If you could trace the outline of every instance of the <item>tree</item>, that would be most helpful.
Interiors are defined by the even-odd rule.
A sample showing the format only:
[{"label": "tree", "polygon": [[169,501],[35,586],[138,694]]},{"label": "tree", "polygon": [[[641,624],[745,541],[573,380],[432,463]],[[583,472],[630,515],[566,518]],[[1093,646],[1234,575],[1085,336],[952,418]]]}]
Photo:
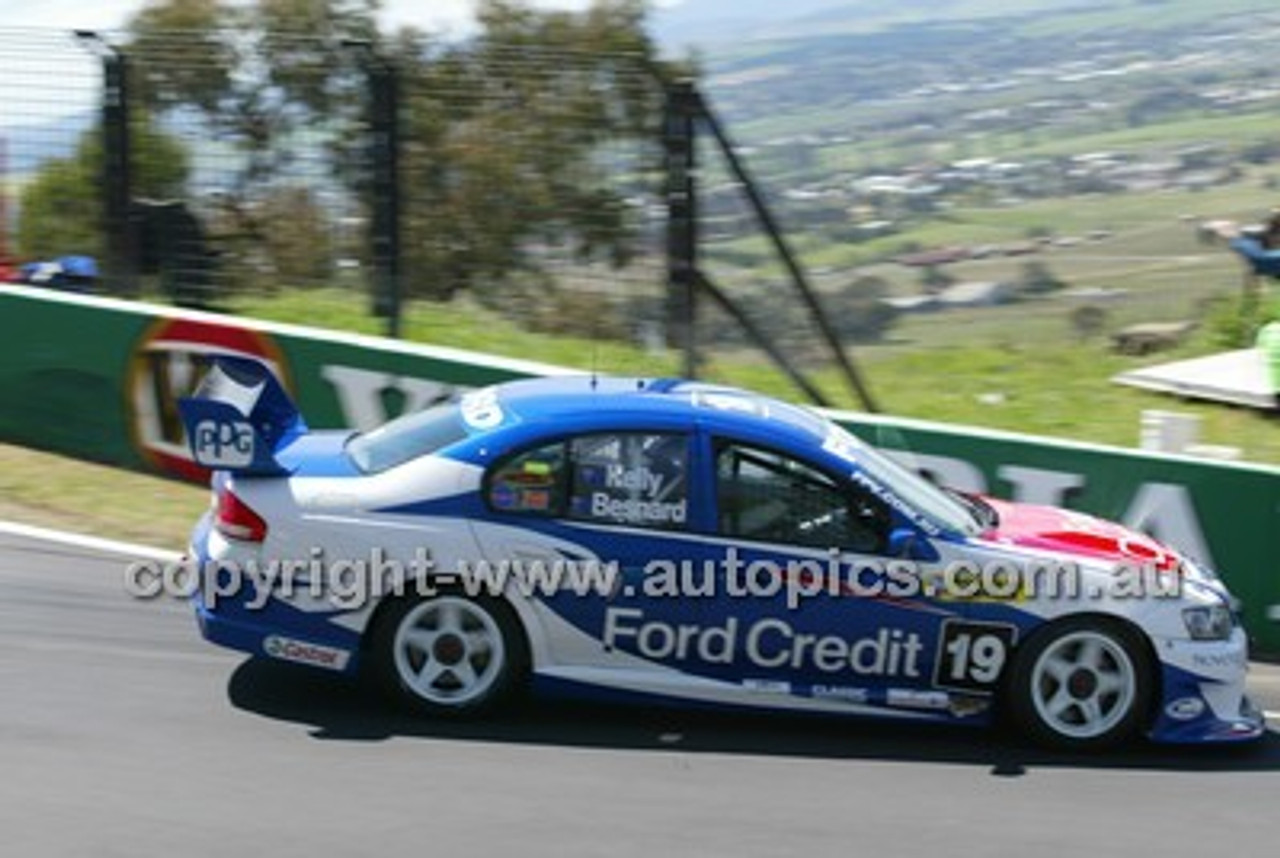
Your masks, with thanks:
[{"label": "tree", "polygon": [[[21,192],[21,215],[17,235],[20,252],[25,258],[38,259],[75,254],[102,256],[104,249],[103,208],[100,191],[103,166],[102,130],[98,126],[85,131],[71,157],[48,160]],[[134,126],[132,138],[135,192],[140,196],[163,198],[180,195],[190,174],[186,149],[176,138],[155,129],[142,117]]]},{"label": "tree", "polygon": [[276,226],[267,237],[265,254],[279,284],[294,286],[327,282],[333,270],[333,228],[313,193],[306,188],[295,187],[276,190],[264,203],[264,215]]},{"label": "tree", "polygon": [[465,290],[490,303],[499,303],[515,275],[546,286],[536,249],[552,250],[581,261],[602,261],[616,268],[625,266],[635,254],[634,216],[624,197],[657,158],[663,93],[658,77],[666,71],[644,29],[644,4],[635,0],[598,3],[582,14],[536,11],[502,0],[483,0],[479,10],[481,33],[473,42],[436,50],[418,34],[403,33],[392,50],[410,101],[406,129],[407,221],[406,262],[420,296],[444,301]]},{"label": "tree", "polygon": [[955,277],[938,265],[931,265],[926,267],[922,273],[920,283],[922,293],[928,295],[936,295],[944,291],[956,282]]},{"label": "tree", "polygon": [[94,173],[75,158],[60,158],[46,162],[21,193],[17,241],[20,256],[31,259],[48,258],[69,254],[101,255],[104,234],[101,228],[101,207],[94,195]]},{"label": "tree", "polygon": [[362,56],[355,44],[376,45],[376,0],[260,0],[246,4],[206,0],[154,0],[131,19],[125,52],[130,58],[135,99],[160,117],[171,117],[233,153],[219,156],[217,194],[210,197],[212,209],[207,215],[225,268],[236,273],[235,282],[252,282],[262,275],[274,284],[277,277],[324,273],[333,260],[315,258],[327,252],[328,241],[314,245],[310,263],[297,252],[307,239],[331,234],[315,201],[316,185],[333,180],[327,164],[300,180],[300,160],[324,161],[324,152],[361,113]]},{"label": "tree", "polygon": [[1034,260],[1024,263],[1019,291],[1026,295],[1042,295],[1065,288],[1068,284],[1054,275],[1045,262],[1038,260]]},{"label": "tree", "polygon": [[203,0],[157,0],[132,19],[129,53],[137,58],[143,100],[156,111],[195,116],[210,132],[239,150],[241,164],[221,198],[233,232],[260,247],[273,227],[264,201],[288,171],[302,128],[320,132],[330,150],[333,175],[354,198],[368,197],[367,74],[373,62],[389,62],[401,76],[402,200],[405,283],[410,296],[445,299],[468,289],[490,300],[518,274],[540,275],[537,247],[622,267],[635,254],[635,236],[626,194],[649,165],[608,144],[623,138],[657,144],[663,92],[657,77],[666,70],[644,28],[644,0],[600,0],[583,13],[536,11],[506,0],[480,0],[478,36],[445,46],[410,28],[388,37],[375,26],[376,0],[253,0],[245,4]]},{"label": "tree", "polygon": [[1106,326],[1108,319],[1108,314],[1105,309],[1096,305],[1083,305],[1073,310],[1070,315],[1071,325],[1078,336],[1082,339],[1089,339],[1099,334]]},{"label": "tree", "polygon": [[881,341],[898,318],[898,311],[885,301],[891,291],[888,282],[881,277],[866,275],[859,277],[822,302],[842,339],[853,342],[869,343]]}]

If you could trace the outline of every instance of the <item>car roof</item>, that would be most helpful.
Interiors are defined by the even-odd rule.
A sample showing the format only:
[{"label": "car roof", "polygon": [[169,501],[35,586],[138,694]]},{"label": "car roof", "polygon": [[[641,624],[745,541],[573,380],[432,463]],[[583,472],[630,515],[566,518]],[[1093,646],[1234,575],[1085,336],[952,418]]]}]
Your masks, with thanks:
[{"label": "car roof", "polygon": [[821,444],[830,430],[827,421],[812,412],[766,396],[731,387],[671,378],[634,378],[581,375],[533,379],[505,383],[496,387],[500,407],[520,425],[556,423],[568,431],[615,426],[689,426],[699,424],[713,431],[765,434],[779,441],[800,444]]}]

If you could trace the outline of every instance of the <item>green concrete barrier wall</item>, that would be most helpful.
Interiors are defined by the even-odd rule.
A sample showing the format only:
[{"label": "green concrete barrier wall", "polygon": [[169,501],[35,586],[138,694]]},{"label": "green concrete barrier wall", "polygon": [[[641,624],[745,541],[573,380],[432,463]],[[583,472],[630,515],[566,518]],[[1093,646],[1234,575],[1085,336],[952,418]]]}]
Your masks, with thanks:
[{"label": "green concrete barrier wall", "polygon": [[189,477],[197,473],[187,453],[176,411],[176,400],[191,391],[196,364],[219,352],[247,355],[270,361],[295,397],[313,426],[369,428],[396,414],[448,396],[458,387],[476,387],[516,378],[571,372],[561,367],[459,351],[123,301],[72,295],[22,287],[0,287],[0,439],[125,467],[149,469]]},{"label": "green concrete barrier wall", "polygon": [[[18,287],[0,288],[0,440],[137,469],[150,469],[189,479],[199,477],[186,452],[175,410],[177,398],[191,390],[197,364],[213,352],[247,354],[270,361],[293,393],[309,422],[316,427],[371,427],[404,410],[421,407],[456,390],[522,377],[571,372],[549,365],[114,300],[65,295]],[[834,412],[830,415],[861,436],[955,487],[1023,501],[1061,505],[1125,522],[1182,549],[1222,573],[1245,606],[1245,622],[1261,650],[1280,652],[1280,469],[1202,461],[916,421]]]}]

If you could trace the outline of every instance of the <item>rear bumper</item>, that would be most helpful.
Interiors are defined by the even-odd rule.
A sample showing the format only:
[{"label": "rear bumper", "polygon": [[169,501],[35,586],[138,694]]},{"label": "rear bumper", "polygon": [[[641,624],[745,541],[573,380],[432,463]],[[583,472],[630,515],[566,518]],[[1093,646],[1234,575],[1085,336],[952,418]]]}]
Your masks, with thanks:
[{"label": "rear bumper", "polygon": [[310,612],[270,596],[260,600],[253,581],[245,577],[231,593],[226,586],[214,586],[205,581],[205,575],[224,574],[210,558],[217,554],[217,561],[228,561],[221,549],[227,542],[210,529],[207,517],[196,526],[188,554],[199,562],[200,586],[196,587],[191,600],[201,635],[211,643],[253,655],[297,663],[337,672],[354,673],[359,669],[360,635],[331,621],[335,612]]}]

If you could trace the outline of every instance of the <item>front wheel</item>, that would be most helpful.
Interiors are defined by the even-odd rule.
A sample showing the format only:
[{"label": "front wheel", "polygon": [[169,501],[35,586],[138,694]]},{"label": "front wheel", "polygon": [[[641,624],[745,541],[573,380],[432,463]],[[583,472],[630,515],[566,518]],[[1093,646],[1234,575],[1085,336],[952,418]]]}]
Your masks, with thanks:
[{"label": "front wheel", "polygon": [[1114,746],[1130,738],[1140,729],[1149,710],[1153,686],[1151,658],[1135,633],[1118,624],[1095,618],[1079,618],[1055,624],[1033,635],[1018,651],[1011,668],[1008,702],[1016,725],[1031,738],[1043,744],[1059,748],[1095,750]]},{"label": "front wheel", "polygon": [[527,670],[527,649],[515,615],[506,603],[491,597],[474,598],[446,593],[425,600],[397,602],[379,621],[374,631],[371,650],[378,679],[384,690],[397,700],[427,714],[439,716],[465,716],[486,712],[506,701],[522,686]]}]

